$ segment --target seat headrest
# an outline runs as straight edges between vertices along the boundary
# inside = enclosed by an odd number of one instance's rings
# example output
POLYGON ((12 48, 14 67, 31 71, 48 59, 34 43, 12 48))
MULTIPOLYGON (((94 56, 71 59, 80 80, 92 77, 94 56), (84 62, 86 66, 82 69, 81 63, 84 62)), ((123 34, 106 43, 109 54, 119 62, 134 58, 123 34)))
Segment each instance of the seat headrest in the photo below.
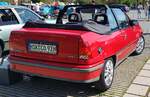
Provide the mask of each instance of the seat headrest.
POLYGON ((96 13, 94 16, 94 21, 98 23, 99 24, 105 24, 103 25, 108 24, 108 18, 106 14, 102 13, 96 13))
POLYGON ((81 22, 82 21, 82 17, 81 16, 79 13, 71 13, 68 17, 68 21, 71 22, 81 22))

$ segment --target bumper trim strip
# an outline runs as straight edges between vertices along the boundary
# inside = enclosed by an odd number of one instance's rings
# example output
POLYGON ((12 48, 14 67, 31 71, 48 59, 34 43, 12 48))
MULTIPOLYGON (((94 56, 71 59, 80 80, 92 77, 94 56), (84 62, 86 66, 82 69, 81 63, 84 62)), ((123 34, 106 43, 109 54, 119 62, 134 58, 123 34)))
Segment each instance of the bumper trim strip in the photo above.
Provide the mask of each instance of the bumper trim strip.
POLYGON ((12 60, 8 60, 11 62, 9 63, 15 64, 26 65, 30 66, 34 66, 39 67, 52 69, 59 70, 67 71, 78 72, 90 72, 95 71, 103 67, 105 65, 101 64, 97 65, 97 66, 86 69, 74 68, 67 68, 55 66, 51 66, 46 64, 42 64, 34 63, 27 62, 12 60))

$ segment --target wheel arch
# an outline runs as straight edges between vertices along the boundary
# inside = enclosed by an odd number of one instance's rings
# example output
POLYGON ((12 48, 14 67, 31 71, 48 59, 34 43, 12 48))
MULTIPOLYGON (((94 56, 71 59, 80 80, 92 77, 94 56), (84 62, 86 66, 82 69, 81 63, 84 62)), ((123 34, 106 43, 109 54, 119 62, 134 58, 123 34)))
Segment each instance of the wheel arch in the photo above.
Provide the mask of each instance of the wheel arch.
POLYGON ((112 58, 113 59, 114 65, 115 66, 116 66, 117 58, 117 56, 115 55, 113 55, 105 59, 112 58))
POLYGON ((111 56, 113 60, 115 66, 116 64, 117 59, 116 55, 112 55, 114 56, 111 56))

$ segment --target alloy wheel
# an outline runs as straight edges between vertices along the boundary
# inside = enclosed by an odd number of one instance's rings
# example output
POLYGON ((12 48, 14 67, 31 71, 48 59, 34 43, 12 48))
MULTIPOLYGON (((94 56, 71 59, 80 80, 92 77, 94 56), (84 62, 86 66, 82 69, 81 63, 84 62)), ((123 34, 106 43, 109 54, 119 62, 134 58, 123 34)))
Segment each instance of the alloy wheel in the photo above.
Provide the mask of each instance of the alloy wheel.
POLYGON ((145 42, 144 43, 144 38, 142 37, 140 37, 138 41, 136 51, 137 53, 141 53, 143 51, 145 42))
POLYGON ((111 60, 108 60, 106 63, 105 67, 104 76, 105 84, 108 86, 112 83, 114 72, 113 68, 114 70, 113 63, 111 60))

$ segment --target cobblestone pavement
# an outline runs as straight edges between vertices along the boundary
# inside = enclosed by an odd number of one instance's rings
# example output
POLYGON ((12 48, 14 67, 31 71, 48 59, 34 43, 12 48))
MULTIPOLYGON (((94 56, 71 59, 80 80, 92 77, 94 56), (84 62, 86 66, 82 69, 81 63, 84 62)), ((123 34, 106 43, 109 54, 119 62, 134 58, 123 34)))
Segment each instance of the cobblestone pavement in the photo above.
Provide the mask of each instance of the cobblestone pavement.
MULTIPOLYGON (((144 36, 146 40, 146 44, 144 52, 141 55, 135 56, 132 55, 123 62, 116 68, 115 73, 115 78, 111 88, 108 91, 101 93, 100 92, 86 86, 88 85, 84 84, 78 84, 60 81, 48 79, 40 78, 31 78, 25 77, 25 79, 23 81, 16 84, 14 84, 10 86, 4 86, 0 85, 0 97, 122 97, 125 92, 135 77, 144 65, 144 64, 150 57, 150 33, 146 32, 145 32, 144 36)), ((141 25, 145 25, 146 22, 141 23, 140 21, 141 25)))

